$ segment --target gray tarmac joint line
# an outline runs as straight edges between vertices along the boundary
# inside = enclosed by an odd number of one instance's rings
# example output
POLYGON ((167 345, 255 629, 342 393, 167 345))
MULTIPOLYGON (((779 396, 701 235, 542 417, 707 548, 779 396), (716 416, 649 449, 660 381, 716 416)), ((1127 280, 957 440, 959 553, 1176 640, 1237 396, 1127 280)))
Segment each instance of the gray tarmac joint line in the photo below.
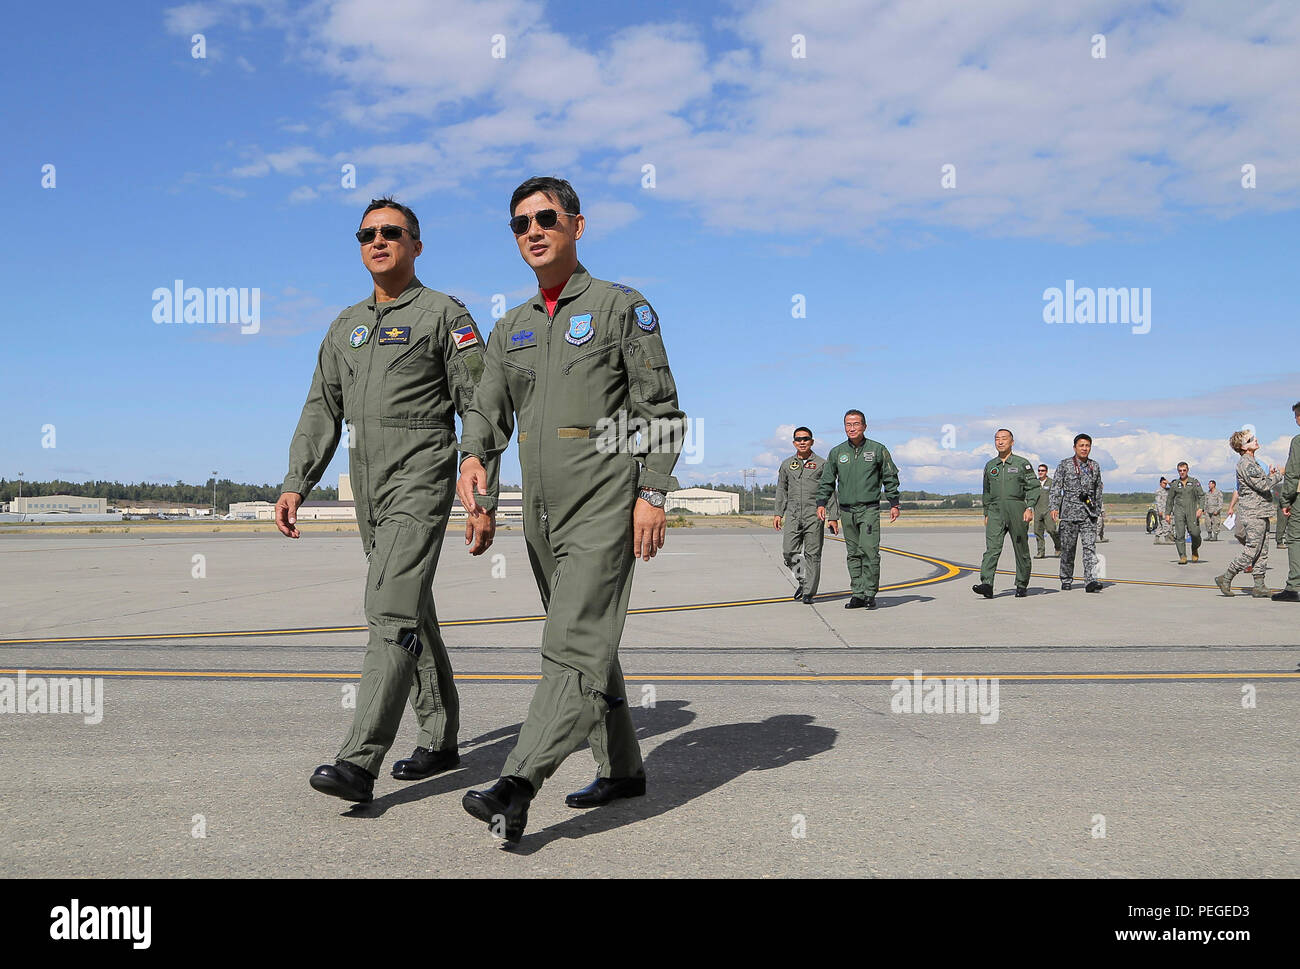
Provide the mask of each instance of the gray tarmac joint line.
MULTIPOLYGON (((848 584, 841 544, 827 543, 822 588, 836 593, 811 607, 792 602, 630 616, 622 652, 649 780, 648 796, 585 812, 565 808, 562 795, 589 782, 595 767, 588 751, 572 755, 538 795, 520 848, 507 853, 458 804, 465 789, 490 784, 503 764, 533 691, 537 664, 538 622, 447 627, 454 665, 462 678, 462 767, 414 784, 380 776, 373 804, 356 808, 311 791, 306 776, 334 753, 352 715, 342 701, 360 666, 364 633, 4 646, 0 668, 335 673, 347 679, 104 678, 104 720, 89 726, 77 714, 3 714, 9 809, 0 813, 0 872, 20 876, 710 876, 1298 876, 1295 729, 1300 702, 1297 662, 1295 607, 1171 585, 1113 585, 1100 595, 1058 591, 1056 579, 1033 578, 1029 599, 1011 598, 1011 576, 1000 576, 994 601, 972 595, 973 575, 882 593, 878 611, 843 611, 848 584), (899 713, 897 678, 917 670, 930 677, 1009 677, 998 681, 997 722, 981 723, 977 713, 899 713), (1176 679, 1096 679, 1113 674, 1178 674, 1176 679), (1014 674, 1054 673, 1052 680, 1014 680, 1014 674)), ((200 536, 174 545, 110 537, 0 537, 0 639, 359 625, 363 561, 356 536, 200 536), (207 578, 191 578, 192 555, 204 554, 207 578)), ((794 591, 779 556, 779 533, 671 530, 663 557, 638 566, 633 609, 773 597, 794 591)), ((434 590, 444 620, 536 614, 539 605, 520 536, 507 533, 488 555, 473 560, 449 537, 434 590), (502 554, 505 576, 492 579, 492 553, 502 554)), ((1116 531, 1101 549, 1111 575, 1143 581, 1209 585, 1237 545, 1207 543, 1205 563, 1183 567, 1139 530, 1116 531)), ((956 564, 978 563, 983 532, 885 529, 883 544, 956 564)), ((884 555, 884 583, 920 582, 942 570, 921 560, 884 555)), ((409 754, 415 729, 408 713, 390 760, 409 754)), ((1057 559, 1034 560, 1035 572, 1055 571, 1057 559)))

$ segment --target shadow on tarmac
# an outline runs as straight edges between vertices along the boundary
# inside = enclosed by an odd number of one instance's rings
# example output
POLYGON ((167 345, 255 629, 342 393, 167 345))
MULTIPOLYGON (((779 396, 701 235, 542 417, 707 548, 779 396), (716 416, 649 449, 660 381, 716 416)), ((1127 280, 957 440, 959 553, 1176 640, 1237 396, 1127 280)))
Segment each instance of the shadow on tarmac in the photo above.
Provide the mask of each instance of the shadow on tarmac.
MULTIPOLYGON (((913 603, 923 603, 933 601, 933 597, 917 595, 892 596, 884 596, 877 594, 876 599, 876 609, 892 608, 913 603)), ((828 606, 832 604, 847 602, 850 598, 849 594, 823 600, 819 597, 816 601, 817 606, 828 606)), ((862 609, 861 612, 869 612, 873 610, 862 609)))
MULTIPOLYGON (((357 804, 340 814, 346 818, 372 819, 381 816, 392 807, 456 791, 489 786, 497 780, 508 756, 516 741, 522 722, 496 729, 461 744, 461 760, 458 768, 409 785, 364 804, 357 804)), ((687 726, 698 716, 685 708, 689 701, 664 700, 649 708, 633 707, 633 717, 639 742, 687 726)), ((577 756, 589 748, 586 744, 571 756, 577 756)), ((395 753, 391 759, 400 759, 395 753)))
POLYGON ((601 807, 577 813, 571 818, 535 833, 527 833, 511 853, 527 856, 562 838, 574 839, 605 832, 663 815, 751 771, 773 770, 831 750, 839 734, 832 728, 813 725, 813 715, 774 715, 761 722, 744 722, 697 729, 679 735, 658 745, 646 758, 647 792, 645 797, 617 801, 601 807))

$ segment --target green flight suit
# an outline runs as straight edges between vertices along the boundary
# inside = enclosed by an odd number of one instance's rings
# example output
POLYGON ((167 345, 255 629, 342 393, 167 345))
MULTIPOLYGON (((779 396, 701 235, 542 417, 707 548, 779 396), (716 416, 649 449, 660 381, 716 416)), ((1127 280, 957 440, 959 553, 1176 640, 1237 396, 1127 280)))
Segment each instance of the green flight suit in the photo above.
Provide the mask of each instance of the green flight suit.
MULTIPOLYGON (((289 450, 289 470, 282 490, 307 496, 326 470, 341 439, 340 422, 349 424, 350 473, 361 540, 369 561, 364 603, 369 632, 353 723, 337 757, 376 775, 400 725, 404 699, 408 698, 419 720, 418 745, 437 750, 456 748, 460 709, 451 666, 438 626, 431 588, 455 488, 457 460, 453 411, 465 415, 483 368, 483 344, 474 321, 460 301, 413 281, 397 299, 376 304, 374 296, 345 310, 332 322, 320 348, 317 367, 289 450)), ((492 462, 487 471, 495 484, 499 462, 492 462)))
POLYGON ((1281 491, 1283 505, 1291 509, 1290 517, 1282 516, 1286 521, 1285 532, 1289 571, 1285 588, 1300 592, 1300 500, 1297 500, 1300 489, 1300 433, 1292 438, 1285 468, 1281 491))
POLYGON ((1202 541, 1197 512, 1203 505, 1204 492, 1197 478, 1189 476, 1185 482, 1180 477, 1170 481, 1168 513, 1174 517, 1172 522, 1174 542, 1179 558, 1186 558, 1186 547, 1185 536, 1190 532, 1192 555, 1198 555, 1202 541))
POLYGON ((1059 527, 1050 515, 1050 493, 1052 485, 1052 480, 1050 476, 1044 481, 1039 481, 1040 493, 1034 507, 1035 513, 1034 529, 1037 540, 1038 556, 1045 557, 1046 551, 1045 535, 1051 535, 1054 551, 1059 553, 1059 527))
POLYGON ((850 441, 841 442, 831 450, 824 465, 817 493, 818 507, 828 507, 833 494, 837 493, 847 552, 847 564, 851 579, 851 593, 858 598, 874 598, 879 588, 879 548, 880 498, 882 489, 892 509, 899 506, 899 472, 884 444, 865 438, 856 446, 850 441))
POLYGON ((567 756, 588 740, 602 777, 636 777, 644 774, 617 651, 625 622, 633 572, 632 517, 639 486, 670 492, 679 486, 671 473, 682 446, 685 423, 654 310, 639 292, 623 285, 595 279, 580 264, 561 292, 552 318, 540 293, 507 313, 496 325, 489 341, 484 375, 464 424, 461 451, 483 459, 503 452, 518 422, 526 544, 547 617, 542 632, 542 675, 517 742, 501 773, 524 778, 537 790, 567 756))
POLYGON ((983 558, 980 576, 982 583, 992 585, 1006 534, 1010 534, 1016 562, 1016 588, 1027 588, 1032 565, 1028 542, 1028 524, 1024 519, 1025 511, 1041 501, 1043 489, 1030 462, 1010 452, 1005 461, 995 456, 985 466, 983 476, 983 506, 986 518, 986 551, 983 558))
MULTIPOLYGON (((791 455, 780 465, 774 509, 775 516, 783 518, 783 556, 785 564, 795 575, 799 591, 806 596, 815 596, 818 590, 825 525, 818 516, 816 498, 825 459, 813 452, 805 459, 800 459, 796 453, 791 455)), ((827 521, 839 521, 839 505, 832 494, 827 510, 827 521)))

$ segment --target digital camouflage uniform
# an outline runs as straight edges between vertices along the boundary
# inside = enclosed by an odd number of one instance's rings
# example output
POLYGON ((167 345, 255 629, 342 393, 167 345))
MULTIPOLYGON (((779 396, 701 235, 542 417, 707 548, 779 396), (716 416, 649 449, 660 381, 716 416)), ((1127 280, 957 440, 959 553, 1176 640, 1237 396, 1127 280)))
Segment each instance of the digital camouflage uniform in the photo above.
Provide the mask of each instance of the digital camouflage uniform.
POLYGON ((1170 493, 1168 489, 1158 487, 1154 495, 1153 502, 1157 516, 1157 525, 1154 535, 1153 544, 1173 544, 1172 529, 1172 524, 1166 521, 1164 517, 1168 512, 1170 493))
POLYGON ((1060 462, 1054 476, 1051 494, 1051 507, 1058 512, 1061 545, 1060 578, 1064 583, 1073 579, 1076 544, 1081 542, 1085 579, 1095 579, 1097 566, 1095 517, 1103 508, 1103 487, 1100 467, 1096 461, 1090 458, 1083 462, 1072 456, 1060 462), (1081 499, 1085 496, 1091 496, 1095 510, 1091 514, 1081 499))
POLYGON ((880 560, 879 556, 880 498, 883 490, 891 508, 899 506, 899 475, 888 449, 881 443, 865 438, 857 447, 849 440, 836 445, 827 456, 817 490, 817 506, 829 508, 833 495, 837 495, 847 552, 846 556, 853 596, 864 599, 874 597, 879 589, 880 560))
POLYGON ((986 519, 986 548, 980 574, 981 584, 992 585, 1006 535, 1010 534, 1016 565, 1015 586, 1021 589, 1028 586, 1032 564, 1028 543, 1028 524, 1024 519, 1024 512, 1038 502, 1042 488, 1030 462, 1010 452, 1005 460, 996 456, 986 463, 983 474, 983 507, 986 519))
POLYGON ((561 291, 552 318, 540 293, 508 312, 495 326, 488 346, 484 375, 464 424, 461 451, 481 458, 502 453, 518 424, 524 499, 524 530, 530 561, 547 616, 542 633, 542 675, 517 742, 501 775, 523 777, 537 790, 567 756, 588 740, 603 777, 631 778, 645 775, 618 658, 633 576, 633 511, 639 485, 668 492, 679 487, 672 471, 683 443, 684 420, 655 312, 639 291, 592 277, 580 264, 561 291), (641 444, 633 448, 619 429, 635 430, 634 421, 648 422, 641 444), (646 452, 661 422, 669 422, 670 432, 646 452))
POLYGON ((1283 473, 1269 474, 1248 454, 1242 454, 1236 468, 1237 501, 1235 535, 1244 547, 1229 563, 1224 573, 1229 581, 1239 573, 1252 573, 1257 586, 1263 587, 1268 566, 1268 545, 1269 519, 1274 507, 1272 496, 1273 489, 1282 481, 1283 473))
POLYGON ((1045 534, 1051 536, 1054 552, 1059 553, 1060 546, 1059 539, 1059 530, 1050 513, 1050 494, 1053 482, 1050 476, 1044 481, 1040 481, 1040 491, 1034 507, 1035 511, 1035 520, 1034 525, 1038 551, 1037 555, 1041 558, 1046 556, 1045 534))
MULTIPOLYGON (((419 720, 418 745, 435 750, 456 749, 459 708, 452 670, 439 629, 431 588, 455 487, 457 462, 453 411, 465 416, 483 368, 483 345, 476 326, 463 304, 414 280, 396 300, 376 303, 374 296, 347 309, 331 324, 319 350, 317 369, 289 450, 289 469, 282 491, 308 495, 326 470, 340 441, 342 421, 349 425, 350 474, 361 541, 370 562, 363 605, 370 630, 352 728, 337 757, 375 775, 393 742, 407 697, 419 720)), ((495 487, 498 462, 488 465, 489 478, 495 487)))
MULTIPOLYGON (((783 461, 779 469, 774 514, 782 519, 784 564, 794 572, 800 593, 807 596, 815 596, 818 590, 825 525, 817 515, 817 492, 825 460, 813 451, 806 460, 793 453, 783 461)), ((838 521, 841 513, 833 495, 827 507, 827 521, 838 521)))
POLYGON ((1204 497, 1204 522, 1207 541, 1219 541, 1218 535, 1220 534, 1223 502, 1223 492, 1217 487, 1213 490, 1206 491, 1204 497))
POLYGON ((1189 476, 1186 481, 1178 478, 1170 480, 1170 509, 1167 513, 1173 516, 1172 526, 1174 543, 1180 559, 1186 556, 1186 534, 1191 534, 1191 554, 1197 556, 1202 543, 1200 527, 1197 512, 1201 507, 1205 492, 1197 478, 1189 476))

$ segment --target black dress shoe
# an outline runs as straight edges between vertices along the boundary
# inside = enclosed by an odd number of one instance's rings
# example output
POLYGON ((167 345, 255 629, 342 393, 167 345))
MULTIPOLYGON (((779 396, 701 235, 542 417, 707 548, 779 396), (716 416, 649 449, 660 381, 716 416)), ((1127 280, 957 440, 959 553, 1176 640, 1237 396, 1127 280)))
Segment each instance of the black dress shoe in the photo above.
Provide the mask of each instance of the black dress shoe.
POLYGON ((876 598, 873 596, 868 596, 865 601, 865 608, 872 610, 876 608, 876 598))
POLYGON ((1061 591, 1070 591, 1072 587, 1072 581, 1066 580, 1061 582, 1061 591))
POLYGON ((503 838, 507 845, 518 844, 527 823, 529 805, 536 792, 527 780, 512 775, 499 779, 491 788, 481 791, 470 790, 463 796, 462 805, 470 815, 488 824, 494 836, 503 838))
POLYGON ((1018 598, 1027 597, 1027 587, 1016 587, 1015 592, 1015 597, 1018 598))
POLYGON ((1090 580, 1085 587, 1085 593, 1097 593, 1101 591, 1103 587, 1102 583, 1100 581, 1090 580))
POLYGON ((585 808, 601 806, 617 799, 644 796, 646 789, 645 776, 625 778, 611 778, 597 777, 591 784, 579 791, 566 795, 565 804, 575 808, 585 808))
POLYGON ((993 588, 991 584, 982 582, 972 586, 972 591, 988 599, 993 598, 993 588))
POLYGON ((799 601, 803 600, 804 596, 803 592, 801 590, 797 590, 791 598, 795 601, 799 601))
POLYGON ((866 600, 856 596, 852 596, 844 606, 845 609, 851 609, 862 608, 866 606, 866 600))
POLYGON ((1285 589, 1271 596, 1272 601, 1287 602, 1295 602, 1300 601, 1300 594, 1295 590, 1289 589, 1285 589))
POLYGON ((457 749, 441 750, 433 750, 423 747, 416 747, 410 758, 396 761, 392 768, 392 777, 404 780, 416 780, 426 778, 458 766, 460 761, 457 749))
POLYGON ((373 786, 375 778, 365 770, 348 762, 340 760, 333 765, 323 765, 317 768, 308 781, 315 790, 350 801, 363 803, 373 800, 373 786))
POLYGON ((810 595, 804 595, 801 600, 805 604, 811 605, 814 604, 814 596, 810 595))

